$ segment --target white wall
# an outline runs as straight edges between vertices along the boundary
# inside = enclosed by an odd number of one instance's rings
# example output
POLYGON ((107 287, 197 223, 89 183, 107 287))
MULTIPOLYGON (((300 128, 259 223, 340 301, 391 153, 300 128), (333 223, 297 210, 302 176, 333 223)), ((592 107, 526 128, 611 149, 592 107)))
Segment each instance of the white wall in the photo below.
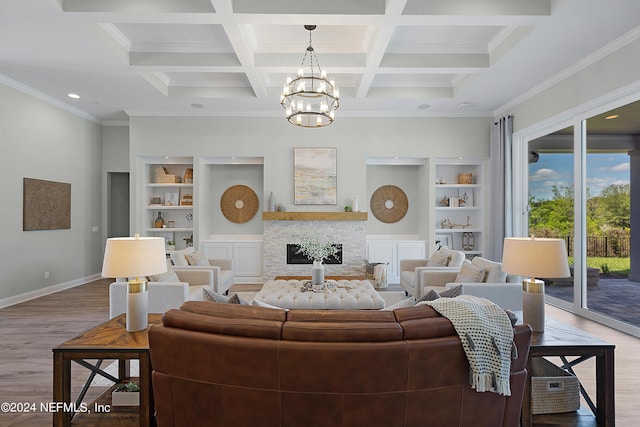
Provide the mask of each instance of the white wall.
MULTIPOLYGON (((501 113, 501 115, 514 114, 514 132, 518 132, 530 127, 534 128, 546 121, 552 122, 555 117, 559 120, 566 120, 598 106, 627 95, 631 92, 640 90, 640 40, 636 40, 596 61, 587 67, 547 88, 536 95, 517 105, 501 113)), ((640 99, 639 93, 636 99, 640 99)))
MULTIPOLYGON (((278 203, 283 203, 288 211, 339 211, 357 195, 363 208, 368 209, 370 195, 367 186, 367 157, 464 157, 483 158, 489 155, 490 118, 390 118, 386 119, 338 118, 331 127, 320 129, 306 129, 294 127, 282 118, 220 118, 198 117, 132 117, 130 121, 131 169, 133 183, 137 157, 142 156, 229 156, 262 157, 264 161, 264 193, 259 195, 264 203, 272 190, 278 203), (337 147, 338 187, 337 205, 323 206, 295 205, 293 201, 293 147, 337 147)), ((231 234, 240 232, 229 224, 222 224, 218 234, 231 234)), ((399 232, 391 228, 376 227, 376 234, 391 234, 399 232)), ((139 203, 140 196, 134 193, 132 203, 139 203)), ((396 180, 389 172, 388 183, 393 184, 396 180)), ((384 177, 376 177, 379 183, 385 182, 384 177)), ((400 230, 404 234, 411 234, 406 230, 400 230)), ((245 233, 255 233, 252 228, 245 233)), ((260 210, 266 210, 263 203, 260 210)))
POLYGON ((104 241, 100 232, 91 232, 93 225, 100 227, 102 223, 101 190, 101 127, 61 109, 48 104, 0 83, 0 143, 3 153, 3 161, 0 170, 0 199, 3 203, 2 214, 3 236, 3 255, 0 259, 0 307, 12 302, 10 297, 39 290, 51 286, 69 283, 95 274, 100 271, 104 241), (71 183, 71 229, 44 231, 22 231, 23 177, 71 183), (45 271, 49 271, 49 279, 44 278, 45 271))

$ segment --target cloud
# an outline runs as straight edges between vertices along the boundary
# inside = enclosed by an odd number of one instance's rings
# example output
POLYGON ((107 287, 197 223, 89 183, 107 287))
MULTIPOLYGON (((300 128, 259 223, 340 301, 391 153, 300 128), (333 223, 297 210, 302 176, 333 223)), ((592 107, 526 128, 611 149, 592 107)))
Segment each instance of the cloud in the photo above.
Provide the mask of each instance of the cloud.
POLYGON ((621 163, 610 168, 611 171, 619 172, 623 171, 627 171, 630 170, 630 163, 621 163))
POLYGON ((541 168, 530 175, 529 178, 530 181, 539 181, 552 179, 558 177, 558 173, 552 169, 545 168, 541 168))

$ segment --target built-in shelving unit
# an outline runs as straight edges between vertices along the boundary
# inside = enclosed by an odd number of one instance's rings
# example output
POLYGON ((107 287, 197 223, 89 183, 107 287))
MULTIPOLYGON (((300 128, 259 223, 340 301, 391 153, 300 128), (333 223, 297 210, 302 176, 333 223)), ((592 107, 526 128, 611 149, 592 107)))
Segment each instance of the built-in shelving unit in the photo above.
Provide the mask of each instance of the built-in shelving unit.
POLYGON ((142 211, 140 228, 143 234, 149 236, 163 236, 167 242, 173 241, 178 249, 185 247, 192 238, 194 229, 193 225, 194 207, 194 187, 193 158, 179 157, 177 158, 149 158, 141 159, 142 182, 141 195, 142 211), (159 213, 163 219, 162 227, 155 223, 159 213))
POLYGON ((447 246, 452 249, 464 251, 470 257, 484 254, 484 235, 483 198, 484 160, 450 159, 438 159, 435 163, 435 175, 433 189, 433 195, 435 204, 433 222, 435 241, 439 241, 438 245, 447 246))

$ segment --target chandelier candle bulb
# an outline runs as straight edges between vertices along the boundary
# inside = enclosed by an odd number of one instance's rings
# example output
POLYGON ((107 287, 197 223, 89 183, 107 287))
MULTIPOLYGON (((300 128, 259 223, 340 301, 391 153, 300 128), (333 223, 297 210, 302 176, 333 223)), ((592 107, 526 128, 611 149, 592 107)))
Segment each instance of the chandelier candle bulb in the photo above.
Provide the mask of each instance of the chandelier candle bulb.
POLYGON ((326 79, 327 75, 326 72, 327 71, 323 69, 322 71, 321 69, 321 78, 326 79))

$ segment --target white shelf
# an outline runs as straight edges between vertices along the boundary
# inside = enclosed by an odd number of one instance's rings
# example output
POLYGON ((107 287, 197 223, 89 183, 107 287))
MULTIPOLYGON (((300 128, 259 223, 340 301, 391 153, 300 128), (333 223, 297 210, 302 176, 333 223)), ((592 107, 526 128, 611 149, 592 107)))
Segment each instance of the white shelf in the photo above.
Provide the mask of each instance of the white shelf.
POLYGON ((168 206, 162 205, 148 205, 144 208, 146 209, 155 210, 181 210, 179 209, 188 210, 193 209, 193 206, 191 205, 168 206))
POLYGON ((193 183, 149 183, 145 185, 148 187, 155 188, 191 188, 193 187, 193 183))
POLYGON ((171 228, 148 228, 144 230, 147 232, 157 232, 161 233, 178 232, 192 232, 194 228, 184 228, 175 227, 171 228))
POLYGON ((469 232, 476 233, 481 233, 483 229, 475 228, 468 228, 464 229, 457 228, 453 229, 435 229, 435 234, 458 233, 469 232))
POLYGON ((481 210, 481 208, 477 206, 467 207, 446 207, 440 206, 435 208, 436 210, 449 211, 462 211, 466 210, 467 211, 477 211, 481 210))
POLYGON ((481 184, 435 184, 436 188, 481 188, 481 184))

